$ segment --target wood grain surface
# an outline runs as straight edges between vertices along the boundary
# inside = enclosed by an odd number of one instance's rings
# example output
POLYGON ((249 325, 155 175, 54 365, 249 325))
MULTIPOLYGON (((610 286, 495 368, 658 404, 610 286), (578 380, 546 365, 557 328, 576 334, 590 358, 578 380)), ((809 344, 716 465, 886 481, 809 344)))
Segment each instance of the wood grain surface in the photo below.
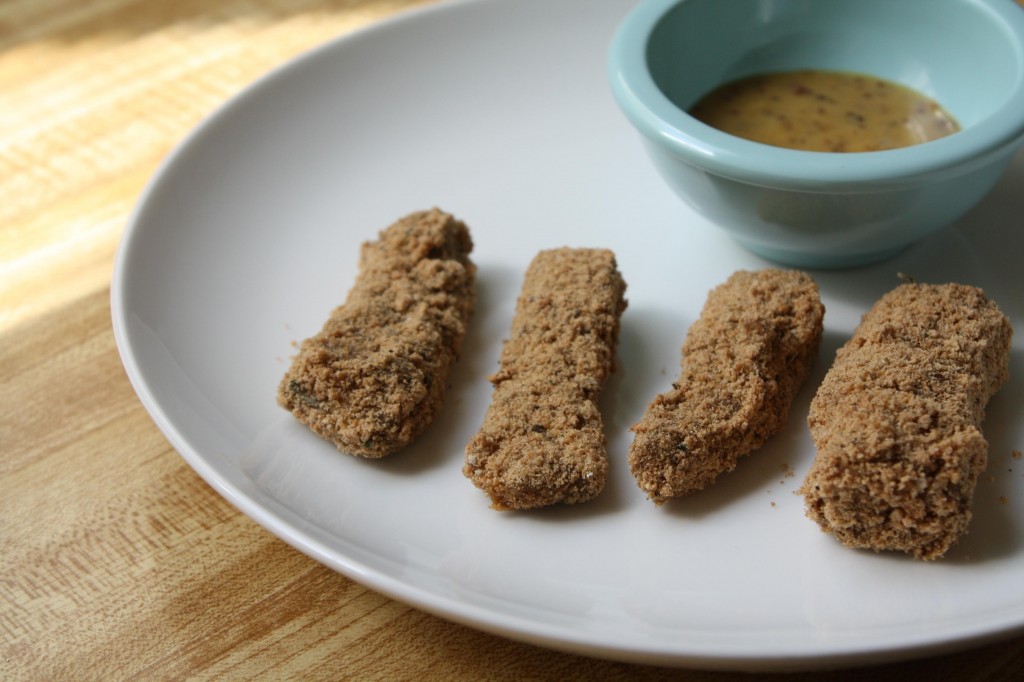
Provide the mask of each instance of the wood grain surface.
MULTIPOLYGON (((750 680, 744 675, 629 665, 560 653, 492 636, 442 620, 376 594, 291 549, 241 514, 200 479, 160 434, 134 394, 120 364, 111 329, 108 289, 116 246, 136 199, 163 156, 207 114, 262 74, 306 49, 391 14, 430 3, 425 0, 174 0, 0 0, 0 637, 0 680, 231 679, 750 680)), ((1024 672, 1024 639, 1017 638, 966 651, 878 668, 773 677, 782 680, 1018 680, 1024 672)))

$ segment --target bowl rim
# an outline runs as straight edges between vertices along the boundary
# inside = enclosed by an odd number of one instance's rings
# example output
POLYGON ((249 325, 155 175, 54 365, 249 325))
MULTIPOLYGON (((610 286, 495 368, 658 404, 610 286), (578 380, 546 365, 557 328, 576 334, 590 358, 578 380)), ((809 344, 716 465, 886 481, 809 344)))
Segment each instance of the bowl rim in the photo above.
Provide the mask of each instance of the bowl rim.
POLYGON ((608 71, 613 95, 623 112, 640 133, 670 155, 715 174, 756 185, 814 191, 861 190, 923 181, 923 176, 961 175, 1009 154, 1024 140, 1024 8, 1012 0, 957 0, 994 17, 1009 35, 1017 37, 1018 75, 1002 106, 982 122, 951 135, 923 144, 885 151, 834 153, 787 149, 747 140, 718 130, 695 119, 672 102, 656 84, 647 65, 647 46, 651 33, 665 15, 688 0, 644 0, 628 14, 615 33, 608 51, 608 71))

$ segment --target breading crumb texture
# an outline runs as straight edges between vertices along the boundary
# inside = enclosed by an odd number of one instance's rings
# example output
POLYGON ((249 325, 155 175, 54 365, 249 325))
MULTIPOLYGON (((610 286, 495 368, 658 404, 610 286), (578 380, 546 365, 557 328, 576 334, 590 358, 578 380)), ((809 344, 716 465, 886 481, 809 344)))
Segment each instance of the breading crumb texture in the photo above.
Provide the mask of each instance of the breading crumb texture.
POLYGON ((840 350, 812 402, 808 421, 818 452, 802 486, 808 516, 848 546, 876 550, 897 550, 925 560, 940 558, 968 528, 976 481, 986 465, 988 445, 980 429, 988 400, 1008 377, 1011 330, 1009 321, 979 288, 962 285, 904 284, 881 298, 865 316, 851 339, 840 350))
POLYGON ((632 427, 636 435, 629 454, 630 468, 640 487, 656 504, 704 489, 722 473, 733 470, 739 458, 760 447, 784 426, 793 398, 809 373, 820 344, 824 311, 817 285, 807 274, 793 270, 769 269, 737 272, 710 292, 698 320, 690 327, 682 347, 681 373, 671 390, 654 398, 641 420, 632 427))
POLYGON ((475 300, 474 288, 475 266, 468 258, 473 245, 466 225, 438 209, 410 214, 381 232, 378 240, 362 244, 358 276, 344 303, 332 312, 320 332, 304 341, 278 388, 278 402, 314 431, 347 453, 375 459, 404 448, 432 422, 442 403, 450 370, 458 356, 475 300))
POLYGON ((463 473, 490 497, 493 509, 504 510, 533 508, 559 503, 578 503, 592 499, 603 489, 608 468, 602 419, 596 403, 614 362, 621 315, 625 308, 625 284, 617 268, 613 252, 608 250, 563 248, 539 252, 525 274, 509 336, 502 349, 499 371, 489 378, 495 388, 480 431, 468 442, 463 473))

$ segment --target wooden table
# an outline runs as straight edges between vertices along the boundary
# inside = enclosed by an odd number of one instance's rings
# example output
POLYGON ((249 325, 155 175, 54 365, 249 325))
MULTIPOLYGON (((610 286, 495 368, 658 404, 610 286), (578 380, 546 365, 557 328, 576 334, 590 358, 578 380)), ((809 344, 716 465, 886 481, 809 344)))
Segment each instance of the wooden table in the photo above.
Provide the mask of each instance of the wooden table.
MULTIPOLYGON (((750 679, 723 673, 664 670, 584 658, 512 642, 438 619, 374 593, 293 550, 234 509, 187 467, 153 424, 128 384, 112 337, 108 298, 114 251, 133 204, 160 160, 206 114, 267 70, 312 46, 393 13, 428 4, 430 0, 173 0, 4 0, 0 5, 0 558, 0 679, 244 678, 409 679, 750 679)), ((794 679, 938 679, 1009 680, 1024 671, 1024 639, 926 660, 830 675, 796 675, 794 679)))

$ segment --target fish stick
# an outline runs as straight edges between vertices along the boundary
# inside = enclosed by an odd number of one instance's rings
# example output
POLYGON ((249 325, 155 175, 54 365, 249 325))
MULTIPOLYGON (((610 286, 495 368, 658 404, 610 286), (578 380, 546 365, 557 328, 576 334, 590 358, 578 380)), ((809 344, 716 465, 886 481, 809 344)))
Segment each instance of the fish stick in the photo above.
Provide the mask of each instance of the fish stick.
POLYGON ((408 215, 379 233, 378 240, 362 244, 357 278, 344 303, 332 312, 319 333, 305 340, 279 384, 277 402, 308 427, 342 451, 366 458, 381 458, 403 449, 433 421, 443 402, 450 371, 459 353, 475 302, 475 265, 468 259, 473 246, 467 226, 450 215, 435 209, 408 215))
POLYGON ((738 271, 710 292, 698 320, 690 327, 682 347, 681 374, 670 391, 656 396, 639 422, 632 427, 635 437, 629 453, 629 466, 640 488, 657 504, 707 488, 722 473, 733 470, 739 458, 760 447, 784 426, 793 399, 808 375, 820 345, 824 310, 816 283, 804 272, 766 268, 756 272, 738 271))
POLYGON ((499 371, 489 378, 495 388, 479 432, 468 442, 463 474, 490 497, 493 509, 506 510, 537 508, 558 503, 576 504, 592 499, 604 488, 608 467, 602 419, 596 403, 613 366, 626 287, 611 251, 604 249, 577 249, 565 248, 539 252, 527 269, 507 341, 502 348, 499 371))
POLYGON ((850 340, 841 348, 812 401, 807 421, 818 451, 801 487, 808 516, 848 547, 900 551, 922 560, 940 559, 968 528, 976 483, 987 462, 988 444, 980 430, 988 401, 1008 377, 1011 331, 1009 321, 979 288, 957 284, 904 284, 883 296, 864 317, 850 340))

